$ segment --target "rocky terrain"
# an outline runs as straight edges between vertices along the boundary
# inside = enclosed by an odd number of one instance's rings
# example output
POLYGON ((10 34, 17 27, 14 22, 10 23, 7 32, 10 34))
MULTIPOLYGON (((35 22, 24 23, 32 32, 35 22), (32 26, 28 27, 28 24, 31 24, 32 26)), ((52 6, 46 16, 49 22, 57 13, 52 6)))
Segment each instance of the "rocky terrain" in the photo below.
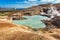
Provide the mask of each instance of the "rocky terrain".
POLYGON ((29 28, 25 26, 12 24, 13 23, 0 23, 0 40, 60 40, 60 29, 57 29, 57 28, 46 31, 42 30, 44 31, 41 30, 37 31, 28 30, 29 28))

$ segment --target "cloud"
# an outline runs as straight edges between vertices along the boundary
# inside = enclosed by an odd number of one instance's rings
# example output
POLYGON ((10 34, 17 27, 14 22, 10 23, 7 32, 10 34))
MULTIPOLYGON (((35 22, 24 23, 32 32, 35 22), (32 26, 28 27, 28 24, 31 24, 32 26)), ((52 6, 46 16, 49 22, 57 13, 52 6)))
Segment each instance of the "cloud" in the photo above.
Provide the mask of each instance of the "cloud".
POLYGON ((25 8, 33 6, 38 5, 37 2, 37 0, 33 0, 25 1, 27 0, 23 1, 16 1, 16 3, 14 4, 12 4, 0 5, 1 7, 10 8, 25 8))
POLYGON ((16 1, 16 3, 12 4, 11 4, 6 5, 8 4, 4 5, 1 6, 0 4, 1 7, 10 8, 25 8, 38 5, 41 4, 45 4, 50 2, 53 3, 60 3, 60 0, 38 0, 40 1, 36 0, 27 0, 29 1, 25 0, 23 1, 16 1))
POLYGON ((53 2, 55 0, 42 0, 39 2, 47 2, 45 3, 49 2, 53 2))
POLYGON ((55 0, 54 3, 60 3, 60 0, 55 0))
POLYGON ((27 0, 30 1, 38 1, 36 0, 27 0))
POLYGON ((28 3, 28 1, 22 1, 24 2, 16 1, 16 3, 23 4, 24 3, 28 3))

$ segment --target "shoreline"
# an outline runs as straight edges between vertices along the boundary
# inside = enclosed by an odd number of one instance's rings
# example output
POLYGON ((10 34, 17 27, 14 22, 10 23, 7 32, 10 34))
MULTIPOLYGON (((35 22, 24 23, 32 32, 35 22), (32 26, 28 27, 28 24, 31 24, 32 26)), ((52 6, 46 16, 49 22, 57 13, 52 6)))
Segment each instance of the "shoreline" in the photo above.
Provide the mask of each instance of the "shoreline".
POLYGON ((36 40, 37 38, 39 40, 43 39, 43 40, 59 40, 60 38, 55 38, 55 36, 58 36, 59 37, 60 36, 60 29, 57 29, 57 28, 56 29, 52 29, 47 31, 43 30, 43 29, 41 30, 41 29, 37 31, 34 31, 34 30, 26 26, 23 26, 23 25, 16 25, 17 24, 9 23, 9 22, 7 22, 5 23, 3 22, 3 23, 0 23, 0 34, 1 35, 0 38, 1 40, 4 39, 4 40, 8 40, 9 39, 11 40, 11 38, 10 37, 12 37, 13 40, 16 39, 16 40, 19 39, 19 40, 28 40, 27 37, 29 38, 29 40, 36 40), (13 38, 13 37, 16 37, 16 38, 13 38), (17 35, 19 35, 18 37, 17 35), (31 38, 32 36, 33 38, 31 38), (9 35, 9 36, 6 35, 9 35), (22 38, 22 39, 19 38, 22 38), (12 35, 14 35, 12 36, 12 35), (23 35, 24 35, 24 36, 23 35), (27 36, 28 35, 28 36, 27 36), (10 37, 9 37, 10 36, 10 37), (8 38, 7 38, 8 37, 8 38), (36 38, 35 37, 36 37, 36 38), (7 38, 7 39, 6 39, 7 38), (26 39, 25 39, 26 38, 26 39), (41 38, 41 39, 40 39, 41 38))

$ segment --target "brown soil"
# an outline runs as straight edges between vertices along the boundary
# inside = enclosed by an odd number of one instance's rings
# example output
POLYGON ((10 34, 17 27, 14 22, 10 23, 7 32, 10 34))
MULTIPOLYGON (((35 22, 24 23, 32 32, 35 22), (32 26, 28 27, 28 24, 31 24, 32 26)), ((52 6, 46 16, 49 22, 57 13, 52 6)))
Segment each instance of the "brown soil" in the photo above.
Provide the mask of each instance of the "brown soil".
POLYGON ((0 23, 0 28, 12 27, 16 27, 18 26, 10 23, 0 23))
POLYGON ((40 34, 36 34, 32 32, 29 32, 29 31, 22 28, 24 26, 19 26, 9 23, 0 23, 0 40, 60 40, 59 37, 60 39, 60 35, 57 35, 60 33, 60 29, 58 30, 59 29, 50 30, 54 33, 50 33, 48 32, 38 35, 40 34), (55 37, 55 33, 56 35, 58 38, 55 37))

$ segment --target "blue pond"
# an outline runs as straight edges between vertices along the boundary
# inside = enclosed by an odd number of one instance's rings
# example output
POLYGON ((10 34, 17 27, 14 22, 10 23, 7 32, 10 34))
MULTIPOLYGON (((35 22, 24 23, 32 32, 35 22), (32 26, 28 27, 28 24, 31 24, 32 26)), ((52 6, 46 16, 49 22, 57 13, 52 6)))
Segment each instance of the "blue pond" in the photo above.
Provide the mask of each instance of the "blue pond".
POLYGON ((15 20, 13 21, 15 24, 24 25, 34 28, 44 28, 46 25, 40 20, 42 20, 46 18, 48 17, 37 15, 33 15, 35 16, 22 16, 28 19, 24 20, 15 20))

